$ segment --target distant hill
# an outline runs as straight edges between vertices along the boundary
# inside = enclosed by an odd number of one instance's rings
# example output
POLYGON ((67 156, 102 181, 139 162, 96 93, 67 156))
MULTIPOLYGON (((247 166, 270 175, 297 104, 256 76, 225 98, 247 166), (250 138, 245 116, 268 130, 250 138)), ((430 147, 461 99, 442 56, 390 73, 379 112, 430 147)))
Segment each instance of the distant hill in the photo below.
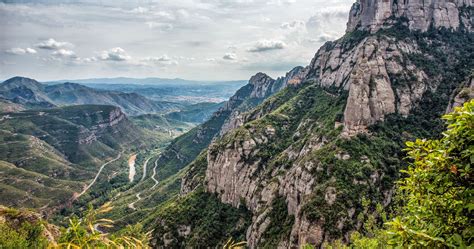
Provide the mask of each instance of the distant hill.
POLYGON ((64 83, 53 85, 44 85, 32 79, 21 77, 14 77, 0 84, 0 97, 15 103, 23 105, 28 108, 50 108, 56 106, 92 104, 101 105, 113 105, 121 108, 123 112, 129 115, 137 115, 149 113, 165 113, 178 110, 183 106, 178 104, 164 101, 154 101, 147 98, 136 93, 124 93, 116 91, 99 90, 75 83, 64 83))

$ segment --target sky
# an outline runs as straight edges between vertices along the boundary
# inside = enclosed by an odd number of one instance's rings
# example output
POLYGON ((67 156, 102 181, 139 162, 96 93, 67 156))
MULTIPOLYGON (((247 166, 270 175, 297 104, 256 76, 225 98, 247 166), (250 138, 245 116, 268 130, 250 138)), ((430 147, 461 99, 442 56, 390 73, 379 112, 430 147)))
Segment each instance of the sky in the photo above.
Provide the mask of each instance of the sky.
POLYGON ((0 80, 16 76, 31 77, 41 81, 109 77, 128 77, 143 78, 147 77, 180 78, 191 80, 244 80, 258 72, 264 72, 273 77, 281 76, 296 66, 306 66, 323 43, 341 37, 344 33, 352 0, 33 0, 0 0, 0 80))

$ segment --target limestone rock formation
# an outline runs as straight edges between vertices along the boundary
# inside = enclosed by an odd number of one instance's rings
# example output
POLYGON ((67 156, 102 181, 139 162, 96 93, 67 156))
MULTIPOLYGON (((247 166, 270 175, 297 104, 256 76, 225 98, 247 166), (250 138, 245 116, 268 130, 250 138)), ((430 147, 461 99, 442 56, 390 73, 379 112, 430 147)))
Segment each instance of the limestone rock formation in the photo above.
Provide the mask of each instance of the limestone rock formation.
MULTIPOLYGON (((308 243, 319 246, 324 242, 333 239, 335 234, 341 239, 348 239, 351 229, 358 229, 363 225, 356 217, 366 215, 360 204, 362 198, 349 200, 356 191, 349 188, 368 188, 377 194, 380 202, 385 206, 389 205, 393 191, 387 187, 387 175, 394 170, 386 165, 400 165, 399 159, 384 158, 382 162, 376 162, 363 150, 350 153, 340 145, 352 140, 362 143, 356 135, 364 132, 370 145, 370 126, 385 120, 391 113, 400 119, 410 117, 424 102, 445 109, 450 95, 460 81, 450 84, 447 75, 465 77, 465 70, 449 74, 442 69, 454 65, 464 65, 464 59, 459 46, 454 42, 422 33, 430 28, 452 28, 445 34, 469 41, 472 16, 465 16, 466 12, 472 13, 473 1, 398 1, 392 0, 376 1, 358 1, 352 8, 346 36, 334 42, 328 42, 318 51, 307 67, 294 69, 281 79, 273 80, 261 73, 252 78, 252 83, 261 82, 253 96, 262 96, 276 87, 293 85, 314 86, 313 91, 323 91, 316 99, 298 98, 292 95, 281 106, 273 106, 267 102, 253 110, 233 113, 221 131, 221 136, 210 145, 207 152, 207 165, 202 181, 207 191, 216 194, 222 202, 238 207, 244 204, 253 214, 252 222, 246 233, 246 239, 252 249, 265 242, 265 234, 271 225, 272 203, 278 197, 284 198, 288 215, 294 219, 287 236, 279 241, 278 248, 296 248, 308 243), (331 131, 325 130, 327 119, 311 112, 321 107, 316 101, 321 98, 331 103, 324 108, 332 108, 342 98, 345 102, 340 109, 340 119, 331 119, 331 131), (399 21, 407 23, 406 34, 377 32, 399 21), (355 170, 368 169, 358 175, 351 171, 339 175, 332 173, 350 166, 355 170), (446 56, 434 50, 435 46, 441 47, 446 56), (412 36, 411 30, 424 38, 412 36), (301 117, 299 113, 308 114, 309 118, 301 117), (312 109, 298 109, 301 105, 312 109), (336 208, 339 213, 330 213, 336 208), (430 97, 437 99, 431 102, 430 97)), ((472 77, 456 95, 448 109, 458 105, 466 98, 472 98, 472 77)), ((439 113, 431 113, 432 117, 439 117, 439 113)), ((187 186, 184 192, 189 192, 192 188, 187 186)))
POLYGON ((275 80, 263 73, 258 73, 249 79, 249 85, 251 86, 250 95, 250 104, 245 103, 238 107, 235 103, 240 99, 244 99, 249 97, 241 97, 237 94, 231 97, 225 108, 227 110, 232 110, 230 117, 226 120, 221 129, 219 135, 221 136, 229 131, 242 125, 247 119, 245 111, 248 111, 250 108, 255 106, 256 99, 258 104, 260 102, 283 89, 289 85, 296 85, 302 82, 306 75, 303 67, 296 67, 288 72, 284 77, 280 77, 275 80))
POLYGON ((120 108, 114 107, 107 115, 102 121, 96 124, 91 127, 85 128, 87 127, 82 127, 79 136, 78 144, 90 144, 96 141, 105 133, 110 132, 106 129, 112 129, 114 134, 120 130, 120 129, 115 130, 115 126, 119 125, 124 119, 127 119, 126 115, 122 112, 120 108))
POLYGON ((448 113, 452 112, 455 107, 457 107, 461 106, 466 102, 472 99, 474 99, 474 75, 471 75, 469 79, 460 87, 458 92, 450 102, 447 108, 446 113, 448 113))
POLYGON ((366 30, 373 32, 377 31, 385 25, 390 25, 391 17, 398 18, 403 18, 410 30, 427 31, 432 26, 436 28, 444 27, 445 28, 457 30, 462 26, 467 30, 472 31, 472 21, 473 19, 472 12, 464 12, 466 8, 472 8, 474 4, 473 0, 451 0, 447 1, 431 0, 412 0, 408 1, 404 0, 360 0, 351 8, 347 29, 348 33, 357 29, 366 30))

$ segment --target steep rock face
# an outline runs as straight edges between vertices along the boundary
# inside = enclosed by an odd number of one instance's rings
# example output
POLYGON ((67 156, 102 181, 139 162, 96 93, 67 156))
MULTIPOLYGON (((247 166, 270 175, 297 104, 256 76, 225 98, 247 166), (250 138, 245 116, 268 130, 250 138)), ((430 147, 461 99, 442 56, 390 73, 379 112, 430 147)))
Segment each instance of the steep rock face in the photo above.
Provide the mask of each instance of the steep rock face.
POLYGON ((461 106, 466 102, 474 98, 474 75, 471 75, 469 79, 461 86, 457 94, 451 100, 447 108, 446 113, 452 112, 455 107, 457 107, 461 106))
POLYGON ((448 1, 434 0, 412 0, 408 1, 394 0, 360 0, 351 8, 349 21, 347 27, 347 31, 351 32, 357 29, 368 30, 374 33, 390 22, 389 17, 405 18, 408 26, 410 30, 427 31, 432 26, 436 28, 442 27, 457 30, 462 26, 468 30, 472 31, 472 11, 464 12, 464 8, 474 7, 474 2, 471 0, 452 0, 448 1))
MULTIPOLYGON (((265 243, 264 237, 272 222, 273 203, 277 197, 284 197, 287 215, 295 216, 294 223, 288 230, 288 240, 282 240, 280 247, 284 248, 297 246, 307 242, 318 244, 323 241, 324 230, 318 225, 309 222, 302 211, 303 205, 308 199, 317 183, 313 171, 322 171, 316 162, 301 160, 328 143, 327 137, 312 133, 323 126, 320 122, 314 119, 298 117, 296 113, 305 113, 300 110, 314 108, 321 101, 320 113, 315 116, 324 117, 323 113, 342 109, 342 104, 328 102, 324 100, 335 100, 339 98, 325 91, 310 88, 305 91, 307 96, 303 95, 295 98, 289 113, 284 112, 276 116, 285 120, 285 117, 293 117, 281 126, 274 126, 265 122, 275 111, 279 110, 279 106, 269 103, 250 112, 247 116, 250 120, 258 120, 255 124, 235 129, 224 136, 223 141, 217 141, 209 147, 207 155, 207 168, 205 172, 206 191, 218 194, 221 201, 236 206, 244 205, 255 214, 246 235, 250 247, 255 248, 265 243), (291 136, 294 142, 279 148, 267 149, 286 140, 285 136, 291 136), (281 153, 268 158, 261 156, 277 152, 281 153), (280 159, 287 163, 271 163, 280 159), (308 106, 302 109, 303 102, 307 102, 308 106), (311 134, 310 138, 305 136, 311 134)), ((286 98, 293 99, 289 90, 282 95, 290 94, 286 98)), ((329 193, 330 198, 335 198, 329 193)))
POLYGON ((127 119, 125 115, 120 108, 116 107, 111 110, 103 120, 92 126, 87 128, 82 126, 79 134, 79 138, 78 143, 81 144, 91 144, 96 141, 105 133, 110 132, 106 129, 111 129, 113 133, 119 132, 119 128, 115 129, 115 127, 119 125, 125 119, 127 119))
POLYGON ((306 79, 316 81, 320 86, 341 88, 348 91, 349 95, 344 116, 344 131, 346 135, 353 135, 365 131, 367 126, 384 119, 385 115, 397 112, 403 115, 407 115, 426 90, 436 87, 437 81, 429 82, 426 74, 422 69, 418 68, 404 55, 409 54, 421 54, 416 44, 409 41, 401 41, 390 38, 373 36, 362 39, 356 46, 348 46, 346 41, 340 40, 334 43, 328 43, 320 49, 306 70, 307 72, 306 79), (393 81, 402 79, 410 79, 411 84, 397 85, 393 81))
MULTIPOLYGON (((301 69, 295 75, 302 82, 320 87, 323 94, 332 101, 346 94, 342 118, 343 127, 338 134, 338 118, 331 119, 333 131, 324 130, 328 123, 322 120, 325 115, 319 113, 311 118, 296 120, 297 114, 288 111, 298 107, 304 99, 286 101, 284 106, 261 105, 256 109, 238 116, 238 120, 224 136, 209 147, 204 181, 207 191, 217 194, 222 202, 231 204, 236 207, 244 204, 254 215, 246 236, 250 247, 255 248, 268 242, 265 237, 271 223, 272 203, 278 195, 286 200, 287 214, 293 216, 294 220, 287 237, 283 236, 278 245, 279 248, 298 247, 307 243, 318 245, 337 236, 347 240, 351 230, 360 228, 363 223, 356 218, 367 214, 360 207, 362 196, 352 199, 357 191, 363 189, 376 194, 379 202, 386 206, 391 202, 392 194, 388 178, 396 178, 392 170, 402 164, 392 157, 388 160, 368 156, 359 151, 352 153, 346 152, 356 145, 365 144, 355 135, 367 132, 369 151, 377 150, 372 144, 370 126, 384 120, 391 114, 402 120, 417 111, 417 115, 433 120, 441 115, 428 108, 433 107, 446 109, 447 95, 452 93, 457 77, 465 78, 465 70, 458 69, 472 64, 463 51, 457 39, 464 42, 473 40, 471 34, 461 32, 432 34, 420 33, 422 24, 414 21, 409 28, 417 31, 421 38, 412 35, 407 28, 402 35, 396 28, 375 33, 356 31, 335 42, 328 42, 318 51, 308 67, 301 69), (290 146, 284 137, 292 134, 290 146), (358 141, 344 148, 339 145, 358 141), (337 175, 333 171, 350 171, 337 175), (370 168, 362 173, 352 172, 370 168), (419 113, 420 109, 430 114, 419 113), (285 144, 280 148, 274 144, 285 144), (422 103, 431 105, 426 108, 422 103), (448 68, 456 72, 447 72, 448 68)), ((361 10, 363 6, 373 8, 365 18, 369 18, 373 11, 378 20, 386 20, 393 14, 379 11, 395 4, 390 1, 371 1, 368 6, 365 1, 355 5, 352 12, 361 10)), ((471 98, 472 77, 453 101, 453 107, 462 102, 460 98, 471 98)), ((447 6, 455 5, 462 18, 463 7, 472 5, 460 2, 446 2, 447 6)), ((298 111, 308 113, 322 105, 313 104, 298 111)), ((416 12, 416 5, 408 4, 404 13, 416 12)), ((431 6, 443 6, 441 1, 432 1, 431 6)), ((399 140, 406 140, 405 134, 397 134, 399 140)), ((378 151, 379 156, 394 152, 378 151)), ((470 18, 464 27, 472 26, 470 18)), ((384 133, 382 140, 389 141, 384 133)), ((433 27, 446 27, 440 24, 433 27)), ((373 27, 379 25, 377 20, 373 27)))
POLYGON ((275 80, 265 74, 260 72, 250 78, 249 82, 253 87, 253 89, 250 95, 251 98, 262 98, 266 96, 271 89, 271 87, 275 81, 275 80))

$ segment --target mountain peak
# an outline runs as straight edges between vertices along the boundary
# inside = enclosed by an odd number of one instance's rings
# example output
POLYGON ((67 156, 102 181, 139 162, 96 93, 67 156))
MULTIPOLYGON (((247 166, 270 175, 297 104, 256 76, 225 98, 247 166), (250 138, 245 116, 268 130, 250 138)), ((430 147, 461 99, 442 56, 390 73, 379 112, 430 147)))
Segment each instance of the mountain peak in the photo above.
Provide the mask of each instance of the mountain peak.
POLYGON ((410 30, 415 30, 425 32, 432 26, 436 28, 444 28, 457 30, 463 27, 469 32, 473 32, 473 20, 471 11, 468 7, 474 7, 474 2, 469 0, 457 0, 453 1, 435 0, 413 0, 409 1, 391 0, 359 0, 352 6, 347 27, 347 33, 358 29, 376 32, 385 25, 389 25, 393 18, 398 18, 403 21, 408 26, 410 30))
POLYGON ((44 86, 42 84, 35 80, 30 78, 18 76, 9 79, 0 84, 0 90, 7 90, 19 87, 24 87, 28 88, 32 90, 38 90, 43 89, 44 86))
POLYGON ((26 84, 24 83, 40 84, 42 84, 33 79, 25 77, 20 76, 17 76, 13 77, 4 81, 2 84, 10 84, 16 82, 14 83, 26 84))
POLYGON ((259 72, 250 78, 249 83, 253 85, 256 85, 261 84, 267 81, 273 81, 273 79, 265 73, 259 72))

